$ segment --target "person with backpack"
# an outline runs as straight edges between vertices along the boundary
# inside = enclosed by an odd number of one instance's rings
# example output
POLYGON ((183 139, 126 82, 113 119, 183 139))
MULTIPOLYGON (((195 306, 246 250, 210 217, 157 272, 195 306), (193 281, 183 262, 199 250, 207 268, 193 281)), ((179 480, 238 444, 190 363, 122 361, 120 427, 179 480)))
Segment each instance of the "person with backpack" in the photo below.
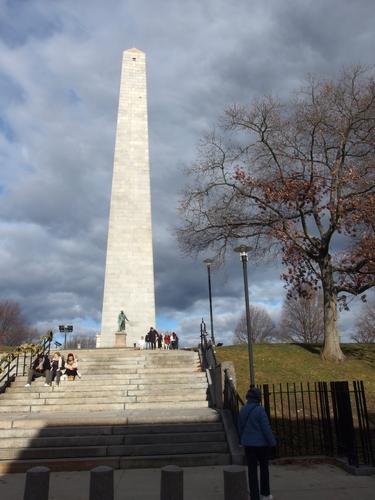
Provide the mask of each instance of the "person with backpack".
POLYGON ((276 440, 271 429, 267 414, 262 406, 260 406, 261 397, 261 393, 259 389, 255 387, 251 387, 246 395, 247 402, 240 410, 238 423, 240 439, 241 444, 244 445, 247 462, 250 493, 251 500, 272 500, 273 496, 270 493, 270 487, 268 461, 271 449, 276 446, 276 440), (259 487, 257 469, 259 463, 260 469, 260 489, 259 487))

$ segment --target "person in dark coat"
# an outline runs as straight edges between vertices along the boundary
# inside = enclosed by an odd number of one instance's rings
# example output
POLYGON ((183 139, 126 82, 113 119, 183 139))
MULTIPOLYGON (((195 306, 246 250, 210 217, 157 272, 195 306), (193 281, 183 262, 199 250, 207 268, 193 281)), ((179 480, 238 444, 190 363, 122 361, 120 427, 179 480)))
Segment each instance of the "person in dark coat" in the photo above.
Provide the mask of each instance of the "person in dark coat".
POLYGON ((146 337, 148 334, 150 346, 151 349, 156 349, 157 331, 152 327, 150 327, 150 329, 146 337))
POLYGON ((28 373, 28 378, 25 387, 29 387, 34 379, 38 377, 44 376, 46 380, 44 386, 49 386, 50 384, 46 382, 49 378, 49 374, 51 367, 49 359, 47 355, 39 354, 34 361, 28 373))
POLYGON ((261 394, 259 388, 251 388, 246 395, 247 402, 241 409, 239 415, 239 432, 241 444, 244 446, 247 461, 250 493, 251 500, 272 500, 273 498, 270 492, 270 488, 268 462, 268 458, 270 453, 270 448, 276 447, 276 441, 271 429, 267 414, 262 406, 260 406, 261 394), (258 476, 257 471, 258 461, 260 468, 260 490, 259 492, 258 476))
POLYGON ((157 335, 158 349, 162 349, 163 335, 158 333, 157 335))
POLYGON ((149 333, 148 332, 145 336, 145 341, 146 349, 150 349, 151 348, 150 337, 149 333))

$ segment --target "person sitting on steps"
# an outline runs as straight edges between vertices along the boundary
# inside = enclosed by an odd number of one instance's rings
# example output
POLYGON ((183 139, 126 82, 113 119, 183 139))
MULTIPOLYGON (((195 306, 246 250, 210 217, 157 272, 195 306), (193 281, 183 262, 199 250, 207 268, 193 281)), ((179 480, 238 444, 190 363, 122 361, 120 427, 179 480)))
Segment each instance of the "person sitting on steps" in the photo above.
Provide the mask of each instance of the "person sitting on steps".
POLYGON ((59 385, 61 376, 64 370, 64 366, 65 364, 64 359, 58 351, 54 353, 54 354, 51 361, 51 368, 49 372, 47 379, 46 377, 46 382, 50 385, 55 378, 56 380, 56 385, 59 385))
POLYGON ((48 356, 43 354, 38 354, 31 367, 28 373, 28 378, 25 387, 29 387, 34 379, 38 377, 44 376, 46 380, 44 386, 49 386, 48 380, 51 366, 48 356))
POLYGON ((68 378, 68 380, 75 380, 76 375, 80 378, 82 377, 78 371, 78 364, 76 359, 73 353, 69 353, 67 357, 67 358, 65 366, 65 374, 68 378))

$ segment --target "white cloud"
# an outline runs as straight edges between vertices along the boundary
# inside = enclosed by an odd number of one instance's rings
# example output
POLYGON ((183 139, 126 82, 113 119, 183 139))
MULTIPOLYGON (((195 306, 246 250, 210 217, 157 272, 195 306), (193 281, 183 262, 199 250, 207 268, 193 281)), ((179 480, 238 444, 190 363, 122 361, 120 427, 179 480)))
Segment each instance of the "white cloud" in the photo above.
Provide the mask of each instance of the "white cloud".
MULTIPOLYGON (((183 337, 189 340, 198 334, 201 315, 208 319, 206 274, 202 264, 182 257, 178 252, 173 234, 178 194, 184 184, 183 167, 192 161, 199 138, 215 121, 225 105, 234 102, 248 102, 254 96, 271 92, 287 95, 308 72, 334 72, 344 63, 355 61, 372 62, 375 37, 372 24, 374 9, 372 1, 352 2, 333 1, 329 10, 324 2, 250 2, 243 0, 236 1, 236 8, 225 0, 189 0, 185 2, 132 0, 126 2, 93 0, 89 2, 36 0, 32 2, 3 1, 0 10, 0 297, 18 299, 34 324, 43 326, 71 322, 95 329, 100 319, 118 92, 122 50, 136 45, 147 53, 148 67, 149 105, 155 263, 158 313, 174 320, 183 337)), ((243 308, 242 276, 239 263, 233 257, 214 277, 215 295, 214 306, 218 338, 227 338, 243 308)), ((251 302, 264 306, 274 319, 278 317, 284 292, 278 267, 269 262, 249 269, 251 302)), ((346 331, 353 320, 345 316, 341 327, 346 331)))

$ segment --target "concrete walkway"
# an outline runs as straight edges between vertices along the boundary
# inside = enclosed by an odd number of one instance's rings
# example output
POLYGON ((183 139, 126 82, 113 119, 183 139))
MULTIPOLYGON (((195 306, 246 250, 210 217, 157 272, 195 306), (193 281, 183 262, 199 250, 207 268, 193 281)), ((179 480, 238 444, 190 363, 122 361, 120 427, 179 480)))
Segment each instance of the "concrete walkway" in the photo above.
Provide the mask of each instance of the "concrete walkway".
MULTIPOLYGON (((353 476, 332 465, 312 465, 308 466, 294 465, 272 465, 271 470, 271 487, 275 500, 373 500, 375 488, 375 477, 361 476, 353 476)), ((159 500, 160 476, 160 470, 154 469, 139 469, 135 470, 115 470, 115 500, 159 500)), ((222 467, 198 467, 184 469, 184 500, 224 500, 222 467)), ((65 500, 69 498, 76 500, 88 500, 89 482, 89 472, 62 472, 51 474, 49 500, 65 500)), ((25 474, 0 475, 0 500, 22 500, 24 488, 25 474)))

